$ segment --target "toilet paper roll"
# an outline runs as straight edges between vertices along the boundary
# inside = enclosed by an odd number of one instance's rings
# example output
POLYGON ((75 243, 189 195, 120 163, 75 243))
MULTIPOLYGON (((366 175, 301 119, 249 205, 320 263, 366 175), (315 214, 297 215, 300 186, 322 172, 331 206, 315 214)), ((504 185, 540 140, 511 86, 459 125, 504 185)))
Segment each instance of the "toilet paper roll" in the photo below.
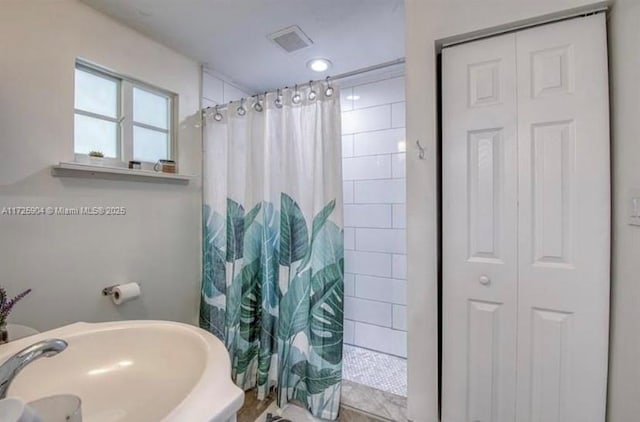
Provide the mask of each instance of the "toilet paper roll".
POLYGON ((120 305, 127 302, 139 297, 141 293, 140 287, 138 283, 134 282, 130 283, 118 285, 113 288, 112 298, 113 304, 120 305))

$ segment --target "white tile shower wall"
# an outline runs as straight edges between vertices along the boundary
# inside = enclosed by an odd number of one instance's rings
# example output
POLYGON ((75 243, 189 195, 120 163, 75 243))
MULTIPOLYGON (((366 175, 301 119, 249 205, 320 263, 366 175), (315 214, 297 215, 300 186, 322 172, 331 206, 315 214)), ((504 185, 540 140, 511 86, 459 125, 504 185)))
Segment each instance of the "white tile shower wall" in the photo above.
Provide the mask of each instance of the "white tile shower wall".
POLYGON ((398 204, 404 204, 406 196, 405 188, 406 184, 405 179, 386 179, 384 180, 363 180, 354 182, 354 203, 375 203, 398 204))
MULTIPOLYGON (((350 250, 345 247, 345 273, 362 274, 386 277, 391 277, 392 273, 392 266, 391 255, 384 253, 366 252, 350 250)), ((345 228, 346 233, 350 228, 345 228)))
POLYGON ((349 227, 392 228, 392 209, 386 204, 346 204, 344 207, 344 225, 349 227))
POLYGON ((210 71, 204 70, 202 74, 202 103, 203 107, 207 107, 225 104, 229 102, 238 100, 244 97, 249 97, 248 93, 226 81, 224 78, 215 75, 210 71))
MULTIPOLYGON (((349 296, 356 296, 362 298, 379 301, 405 305, 406 303, 406 280, 395 279, 391 278, 371 276, 359 274, 349 278, 349 291, 354 293, 349 296)), ((348 295, 347 291, 345 287, 345 294, 348 295)))
POLYGON ((342 87, 341 99, 343 135, 342 139, 344 192, 345 261, 345 343, 399 356, 406 357, 406 284, 405 131, 404 77, 394 77, 360 85, 342 87))
POLYGON ((393 329, 365 323, 355 322, 353 334, 354 336, 354 344, 358 346, 398 356, 406 357, 407 343, 407 335, 406 331, 393 329))

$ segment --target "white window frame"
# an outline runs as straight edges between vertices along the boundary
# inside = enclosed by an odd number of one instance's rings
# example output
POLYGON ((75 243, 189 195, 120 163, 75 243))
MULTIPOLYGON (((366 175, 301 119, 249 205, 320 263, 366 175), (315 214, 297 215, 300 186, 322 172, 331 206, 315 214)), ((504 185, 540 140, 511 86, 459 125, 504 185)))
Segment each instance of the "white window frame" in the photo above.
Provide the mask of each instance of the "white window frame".
MULTIPOLYGON (((115 118, 74 108, 74 119, 76 114, 99 119, 120 124, 117 133, 117 158, 106 157, 102 160, 105 164, 121 167, 126 167, 129 161, 134 160, 133 155, 133 130, 134 126, 161 132, 167 134, 168 142, 167 159, 177 161, 177 132, 178 98, 177 94, 130 77, 119 74, 83 60, 77 59, 74 70, 78 69, 82 71, 89 72, 103 78, 115 81, 118 85, 118 104, 117 117, 115 118), (168 125, 167 129, 134 121, 133 114, 133 92, 134 88, 167 98, 168 106, 168 125)), ((75 153, 75 139, 74 141, 74 154, 76 162, 86 162, 90 160, 88 154, 75 153)), ((156 162, 142 162, 143 168, 151 169, 156 162)))

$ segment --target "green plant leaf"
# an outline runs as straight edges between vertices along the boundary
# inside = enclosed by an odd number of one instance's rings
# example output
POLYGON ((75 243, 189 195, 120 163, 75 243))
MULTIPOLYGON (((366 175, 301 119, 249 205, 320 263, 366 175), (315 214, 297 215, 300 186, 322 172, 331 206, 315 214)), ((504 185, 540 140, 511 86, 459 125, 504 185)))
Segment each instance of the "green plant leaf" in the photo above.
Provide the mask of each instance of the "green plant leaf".
POLYGON ((224 250, 226 243, 225 218, 212 210, 207 204, 203 208, 203 266, 201 296, 199 318, 200 327, 212 333, 222 340, 225 341, 225 312, 224 303, 217 307, 213 302, 214 298, 226 295, 226 271, 224 250))
POLYGON ((201 297, 199 317, 199 323, 200 327, 210 332, 223 341, 225 340, 224 332, 225 320, 225 310, 208 304, 203 297, 201 297))
POLYGON ((309 394, 306 389, 306 384, 304 383, 300 383, 294 390, 293 395, 291 399, 298 402, 304 406, 306 407, 308 402, 308 394, 309 394))
POLYGON ((318 394, 323 392, 327 389, 336 384, 342 381, 341 371, 328 368, 321 369, 311 364, 307 361, 301 361, 291 366, 291 372, 297 375, 306 385, 306 390, 310 394, 318 394))
POLYGON ((232 262, 243 257, 244 218, 244 208, 238 203, 227 197, 226 236, 227 240, 226 255, 226 262, 232 262))
MULTIPOLYGON (((227 288, 226 301, 226 312, 225 325, 227 329, 233 330, 239 328, 242 297, 243 277, 247 277, 241 270, 233 279, 230 286, 227 288)), ((250 271, 249 267, 248 269, 244 271, 250 271)))
POLYGON ((239 320, 240 328, 240 336, 249 343, 254 343, 258 338, 261 330, 260 321, 261 305, 259 271, 260 263, 258 258, 243 267, 241 272, 242 282, 242 293, 240 303, 240 316, 239 320))
POLYGON ((297 401, 307 407, 308 394, 306 380, 306 372, 307 358, 296 346, 291 346, 288 368, 280 368, 287 373, 287 376, 283 378, 284 389, 287 393, 287 399, 297 401))
POLYGON ((310 256, 312 276, 311 280, 312 292, 311 292, 309 341, 316 354, 326 361, 332 364, 338 364, 342 361, 343 319, 344 315, 343 306, 344 287, 343 276, 343 232, 333 221, 328 221, 328 217, 335 207, 335 201, 330 201, 314 219, 314 230, 310 256))
MULTIPOLYGON (((313 242, 310 257, 312 273, 316 272, 331 264, 340 262, 344 258, 343 237, 343 232, 334 222, 327 221, 315 237, 313 242)), ((311 287, 315 290, 314 286, 311 287)))
POLYGON ((226 234, 225 229, 224 219, 220 214, 213 212, 209 206, 205 205, 203 208, 203 273, 202 292, 207 298, 212 298, 226 292, 226 272, 224 247, 226 242, 224 238, 226 234))
POLYGON ((278 241, 279 215, 273 204, 265 201, 262 205, 262 224, 260 270, 260 277, 262 302, 260 312, 260 347, 258 359, 257 385, 260 387, 268 384, 268 378, 273 355, 277 346, 278 312, 278 305, 280 298, 278 283, 278 241))
POLYGON ((262 203, 259 203, 256 205, 245 215, 244 220, 244 229, 245 231, 252 225, 261 209, 262 203))
MULTIPOLYGON (((210 220, 212 212, 209 206, 204 205, 202 210, 203 248, 203 264, 201 293, 205 296, 210 298, 214 296, 214 284, 213 280, 214 274, 214 268, 213 239, 214 235, 212 231, 210 220)), ((4 303, 4 298, 2 298, 2 303, 4 303)))
POLYGON ((267 384, 272 359, 277 343, 276 335, 277 325, 277 318, 269 313, 263 311, 261 314, 261 320, 260 347, 258 359, 258 367, 257 384, 260 386, 267 384))
POLYGON ((285 266, 289 266, 294 262, 298 261, 305 257, 309 247, 308 230, 304 216, 297 203, 290 197, 286 194, 282 192, 281 197, 280 224, 280 243, 279 264, 285 266))
POLYGON ((253 345, 245 350, 239 351, 236 356, 236 365, 234 369, 236 374, 242 374, 246 372, 251 363, 256 357, 258 354, 258 345, 253 345))
POLYGON ((279 260, 279 217, 278 213, 272 203, 264 202, 262 207, 263 211, 262 237, 261 254, 261 278, 262 286, 263 306, 267 312, 277 315, 277 307, 281 297, 278 284, 279 260))
POLYGON ((314 217, 312 227, 312 242, 314 238, 315 238, 322 228, 335 208, 336 203, 335 199, 328 202, 318 214, 314 217))
POLYGON ((343 325, 344 316, 343 309, 343 301, 344 289, 342 268, 343 264, 341 260, 338 264, 330 264, 313 275, 311 282, 314 287, 314 293, 311 298, 310 303, 311 308, 310 319, 309 340, 314 350, 321 358, 330 363, 337 364, 342 361, 343 325))
POLYGON ((223 335, 233 363, 233 377, 244 387, 249 388, 257 383, 259 388, 268 387, 272 361, 276 352, 279 360, 279 384, 282 390, 277 399, 296 400, 310 407, 309 399, 316 404, 327 391, 341 381, 340 367, 342 356, 343 317, 343 269, 342 230, 329 219, 336 207, 336 200, 330 201, 314 217, 309 228, 299 205, 287 194, 281 193, 280 213, 273 204, 265 201, 255 205, 246 214, 242 205, 228 198, 225 218, 206 207, 203 213, 203 294, 201 298, 200 324, 219 336, 223 335), (279 265, 289 267, 290 281, 285 294, 281 292, 278 280, 282 271, 279 265), (310 347, 304 349, 307 355, 293 345, 296 335, 302 336, 303 331, 310 347), (233 272, 231 277, 225 276, 226 271, 233 272))
MULTIPOLYGON (((328 219, 335 208, 335 200, 332 200, 327 203, 319 213, 315 215, 312 224, 311 248, 309 250, 299 268, 306 268, 313 256, 317 255, 318 243, 324 251, 327 247, 327 240, 323 239, 319 239, 325 231, 324 228, 327 223, 333 224, 336 227, 334 223, 328 221, 328 219)), ((323 261, 323 265, 334 261, 332 260, 323 261)), ((342 237, 339 238, 342 242, 342 237)))
POLYGON ((263 231, 262 226, 259 221, 255 218, 257 214, 256 210, 259 211, 260 207, 256 205, 246 217, 243 232, 243 254, 242 252, 243 263, 250 262, 261 259, 262 249, 262 235, 263 231))
POLYGON ((242 289, 242 294, 240 304, 240 336, 249 343, 252 343, 258 339, 260 331, 260 317, 262 300, 261 295, 261 282, 260 278, 262 238, 262 226, 256 218, 261 208, 261 204, 257 204, 245 217, 243 258, 241 271, 242 289))
POLYGON ((308 318, 310 299, 310 271, 305 271, 296 274, 292 280, 289 288, 282 298, 280 305, 280 309, 278 333, 278 338, 285 342, 297 333, 303 330, 308 326, 309 318, 308 318))

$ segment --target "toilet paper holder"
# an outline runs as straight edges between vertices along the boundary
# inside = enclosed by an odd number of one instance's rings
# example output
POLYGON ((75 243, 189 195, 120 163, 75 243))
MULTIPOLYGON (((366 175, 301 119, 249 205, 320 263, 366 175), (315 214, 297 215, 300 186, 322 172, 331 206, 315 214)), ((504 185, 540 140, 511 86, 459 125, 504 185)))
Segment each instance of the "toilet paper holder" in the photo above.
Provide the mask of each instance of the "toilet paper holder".
POLYGON ((116 284, 103 288, 102 291, 102 295, 105 296, 112 296, 114 293, 114 289, 120 284, 116 284))
MULTIPOLYGON (((104 287, 102 290, 102 295, 105 296, 113 296, 115 292, 115 288, 123 284, 121 283, 117 284, 115 284, 110 286, 104 287)), ((141 283, 137 283, 137 284, 141 286, 141 283)))
POLYGON ((130 283, 125 283, 108 286, 102 289, 102 294, 105 296, 110 297, 111 301, 117 306, 121 305, 132 300, 139 298, 141 294, 140 284, 136 282, 128 282, 130 283))

